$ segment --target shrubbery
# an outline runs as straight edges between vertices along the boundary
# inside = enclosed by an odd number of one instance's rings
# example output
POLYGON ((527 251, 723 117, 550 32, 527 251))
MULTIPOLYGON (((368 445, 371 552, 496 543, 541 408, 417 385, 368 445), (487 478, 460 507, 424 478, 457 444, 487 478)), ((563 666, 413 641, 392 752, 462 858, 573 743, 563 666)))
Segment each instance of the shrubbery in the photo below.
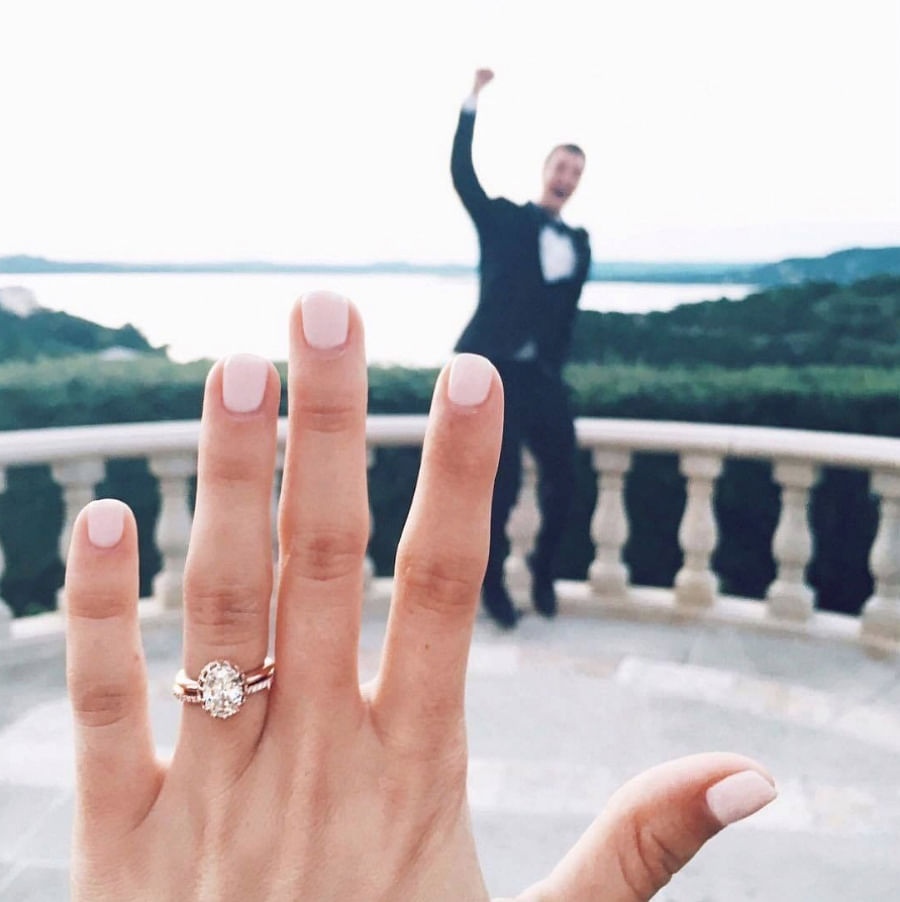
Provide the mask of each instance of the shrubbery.
POLYGON ((639 315, 580 311, 570 356, 575 361, 645 363, 655 366, 711 365, 738 369, 758 365, 858 365, 892 367, 900 366, 900 276, 876 276, 847 285, 822 282, 774 288, 737 301, 724 299, 679 305, 676 309, 639 315))

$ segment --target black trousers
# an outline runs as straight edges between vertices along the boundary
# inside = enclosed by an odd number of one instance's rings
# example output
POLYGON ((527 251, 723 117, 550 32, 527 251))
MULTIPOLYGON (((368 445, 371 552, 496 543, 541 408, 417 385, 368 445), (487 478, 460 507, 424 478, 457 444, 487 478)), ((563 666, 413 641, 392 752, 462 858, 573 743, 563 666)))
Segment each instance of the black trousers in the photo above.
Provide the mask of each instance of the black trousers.
POLYGON ((574 492, 575 482, 575 434, 568 389, 560 374, 550 372, 534 361, 494 361, 504 384, 504 424, 501 450, 492 503, 490 553, 485 579, 487 586, 503 581, 503 565, 510 547, 506 532, 508 517, 516 501, 521 483, 521 453, 523 443, 532 452, 538 466, 538 491, 541 522, 532 562, 534 571, 550 575, 574 492))

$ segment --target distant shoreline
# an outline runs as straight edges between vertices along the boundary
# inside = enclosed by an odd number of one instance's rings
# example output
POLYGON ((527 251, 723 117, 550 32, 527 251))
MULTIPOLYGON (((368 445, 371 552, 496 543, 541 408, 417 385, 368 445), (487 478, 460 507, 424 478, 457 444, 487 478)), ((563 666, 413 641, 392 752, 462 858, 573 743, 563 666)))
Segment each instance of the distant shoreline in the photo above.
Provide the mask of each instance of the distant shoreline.
MULTIPOLYGON (((851 248, 816 258, 793 258, 770 263, 599 261, 592 262, 589 279, 598 282, 624 282, 765 285, 794 284, 809 280, 849 282, 871 275, 900 273, 900 247, 881 248, 851 248)), ((28 255, 0 256, 0 275, 73 274, 232 274, 259 275, 316 273, 370 275, 429 275, 443 277, 474 277, 477 273, 476 266, 454 263, 422 264, 399 261, 373 262, 358 264, 299 264, 258 261, 131 263, 63 261, 28 255)))
MULTIPOLYGON (((348 275, 428 275, 444 277, 476 277, 478 267, 462 264, 419 264, 399 262, 352 264, 297 264, 254 261, 179 263, 130 263, 54 261, 42 258, 23 257, 15 258, 0 258, 0 275, 143 274, 219 274, 265 275, 317 273, 348 275)), ((744 275, 758 264, 607 262, 594 262, 589 276, 592 281, 617 282, 638 282, 745 283, 744 275)))

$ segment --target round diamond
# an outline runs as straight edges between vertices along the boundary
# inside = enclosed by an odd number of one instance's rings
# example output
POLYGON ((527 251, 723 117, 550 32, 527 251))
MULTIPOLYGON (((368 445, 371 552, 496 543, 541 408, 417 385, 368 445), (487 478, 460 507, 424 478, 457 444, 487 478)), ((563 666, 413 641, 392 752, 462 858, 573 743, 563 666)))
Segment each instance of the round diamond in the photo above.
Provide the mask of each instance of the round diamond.
POLYGON ((246 689, 243 674, 233 665, 226 661, 214 661, 204 666, 199 675, 197 681, 200 689, 203 708, 214 717, 227 718, 238 712, 245 699, 246 689))

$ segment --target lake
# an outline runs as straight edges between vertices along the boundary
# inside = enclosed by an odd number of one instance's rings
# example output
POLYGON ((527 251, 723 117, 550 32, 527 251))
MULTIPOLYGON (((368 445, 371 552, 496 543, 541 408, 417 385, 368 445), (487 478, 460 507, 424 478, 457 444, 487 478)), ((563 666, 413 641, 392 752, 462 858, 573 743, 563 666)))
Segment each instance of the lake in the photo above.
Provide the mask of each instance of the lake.
MULTIPOLYGON (((201 358, 216 358, 238 351, 255 353, 273 360, 287 360, 287 316, 294 299, 307 290, 324 287, 345 294, 360 308, 365 324, 368 359, 374 363, 394 363, 412 366, 440 366, 449 359, 454 343, 474 310, 477 294, 477 279, 473 276, 456 277, 384 274, 82 274, 7 275, 0 277, 0 287, 16 285, 31 289, 40 305, 114 327, 132 323, 155 345, 168 345, 171 358, 180 362, 201 358)), ((725 297, 739 300, 755 288, 747 285, 629 283, 625 282, 588 282, 579 304, 584 309, 638 313, 670 309, 680 303, 725 297)))

